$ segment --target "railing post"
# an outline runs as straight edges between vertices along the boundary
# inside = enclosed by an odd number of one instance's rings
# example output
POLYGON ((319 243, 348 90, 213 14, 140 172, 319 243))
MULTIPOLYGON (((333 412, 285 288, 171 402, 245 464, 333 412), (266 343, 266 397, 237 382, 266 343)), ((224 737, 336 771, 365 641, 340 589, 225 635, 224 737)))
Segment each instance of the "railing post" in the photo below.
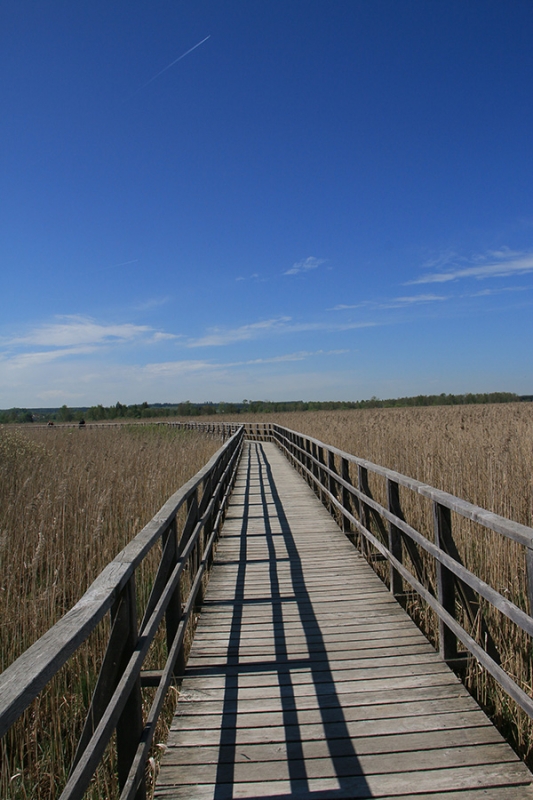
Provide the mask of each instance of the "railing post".
POLYGON ((321 465, 325 465, 324 452, 324 448, 318 445, 316 450, 319 464, 317 469, 319 484, 319 496, 322 503, 329 506, 329 501, 326 494, 327 486, 326 478, 327 474, 321 465))
POLYGON ((527 546, 526 551, 526 563, 528 586, 529 612, 530 616, 533 616, 533 548, 527 546))
MULTIPOLYGON (((305 444, 305 450, 307 454, 305 458, 305 464, 308 470, 312 472, 312 465, 313 467, 311 456, 311 445, 310 441, 306 437, 305 444)), ((308 483, 312 483, 311 477, 308 475, 306 475, 306 480, 307 478, 308 483)))
MULTIPOLYGON (((402 561, 402 545, 401 532, 396 526, 389 522, 388 527, 388 539, 389 549, 392 555, 401 563, 402 561)), ((402 514, 399 497, 399 486, 397 482, 387 479, 388 510, 396 516, 401 518, 402 514)), ((391 563, 389 569, 390 591, 395 596, 403 595, 403 581, 401 576, 391 563)))
MULTIPOLYGON (((330 493, 333 497, 337 499, 338 495, 338 486, 337 482, 333 476, 328 472, 328 488, 330 493)), ((328 449, 328 467, 330 471, 336 473, 335 459, 335 455, 332 451, 328 449)), ((332 501, 330 499, 329 504, 331 512, 335 507, 332 501)))
MULTIPOLYGON (((70 770, 71 774, 81 758, 103 714, 136 646, 138 638, 135 581, 135 572, 124 587, 111 610, 112 629, 108 646, 82 734, 79 741, 77 751, 70 770)), ((143 730, 141 680, 139 676, 134 685, 116 727, 117 768, 120 790, 125 785, 143 730)), ((146 796, 144 776, 135 796, 135 800, 145 800, 146 796)))
MULTIPOLYGON (((134 685, 117 724, 116 732, 117 748, 117 765, 120 790, 122 789, 127 780, 130 768, 134 759, 143 729, 141 683, 139 675, 134 685)), ((122 656, 122 672, 129 660, 136 646, 138 637, 135 583, 135 574, 133 574, 123 590, 127 632, 125 636, 124 649, 122 656)), ((143 800, 146 796, 144 777, 135 797, 135 800, 143 800)))
MULTIPOLYGON (((181 617, 181 591, 179 582, 170 600, 165 614, 166 624, 167 653, 171 652, 170 651, 176 635, 181 617)), ((162 536, 163 553, 168 545, 170 548, 170 555, 169 574, 176 565, 178 556, 177 524, 175 517, 170 526, 162 536)), ((176 669, 174 671, 176 675, 176 669)))
MULTIPOLYGON (((358 464, 358 487, 360 492, 367 495, 370 494, 368 482, 368 473, 367 469, 358 464)), ((370 531, 370 512, 369 508, 363 500, 360 500, 359 507, 359 513, 360 521, 364 528, 370 531)), ((368 541, 365 536, 361 533, 360 542, 360 550, 363 555, 368 556, 369 552, 369 546, 368 541)))
MULTIPOLYGON (((198 539, 194 550, 195 556, 194 561, 195 565, 194 574, 198 572, 204 554, 205 546, 207 540, 210 532, 212 521, 212 514, 210 514, 199 533, 198 539)), ((216 487, 217 477, 212 471, 203 481, 202 498, 200 505, 201 516, 205 512, 211 500, 212 493, 216 487)), ((204 595, 204 586, 203 581, 200 584, 196 598, 195 604, 197 608, 203 603, 204 595)))
MULTIPOLYGON (((319 466, 318 472, 319 476, 319 480, 322 487, 326 488, 326 472, 319 466)), ((318 460, 320 465, 324 464, 325 464, 324 451, 324 447, 317 447, 317 452, 318 460)))
MULTIPOLYGON (((187 499, 187 516, 178 545, 178 556, 182 553, 186 545, 196 526, 198 519, 198 491, 196 488, 187 499)), ((185 658, 183 646, 179 652, 174 668, 174 675, 179 676, 183 675, 185 668, 185 658)), ((182 615, 182 590, 181 585, 182 581, 178 584, 179 598, 180 620, 182 615)), ((189 566, 189 576, 191 571, 189 566)), ((194 557, 188 561, 194 560, 194 557)))
POLYGON ((333 452, 328 449, 328 467, 330 471, 327 475, 328 475, 328 481, 327 479, 329 493, 330 492, 336 499, 337 495, 337 483, 331 472, 336 473, 335 456, 333 452))
MULTIPOLYGON (((352 496, 349 490, 343 486, 342 489, 342 505, 349 513, 353 514, 352 496)), ((350 471, 348 458, 341 458, 341 476, 344 482, 352 484, 351 483, 350 471)), ((349 535, 350 540, 355 543, 352 529, 352 525, 347 517, 343 514, 343 522, 342 526, 345 533, 349 535)), ((357 510, 359 513, 359 506, 357 510)))
MULTIPOLYGON (((455 606, 455 582, 453 573, 437 560, 436 565, 437 587, 437 598, 446 611, 455 619, 456 615, 455 606)), ((446 540, 451 538, 451 513, 450 509, 433 500, 434 536, 436 545, 446 551, 446 540)), ((456 660, 458 655, 457 650, 457 640, 455 635, 439 617, 439 647, 442 658, 446 661, 456 660)))
POLYGON ((317 480, 315 484, 320 482, 320 475, 318 463, 318 451, 316 443, 313 442, 311 445, 311 450, 313 458, 313 466, 312 468, 313 474, 317 480))
MULTIPOLYGON (((111 609, 111 631, 109 641, 88 712, 85 723, 70 770, 70 775, 78 764, 101 719, 133 651, 137 642, 137 625, 134 574, 121 592, 111 609)), ((121 789, 127 777, 142 731, 142 717, 140 687, 140 680, 135 685, 117 727, 117 748, 119 780, 121 789)), ((146 795, 142 786, 137 796, 140 800, 146 795)))

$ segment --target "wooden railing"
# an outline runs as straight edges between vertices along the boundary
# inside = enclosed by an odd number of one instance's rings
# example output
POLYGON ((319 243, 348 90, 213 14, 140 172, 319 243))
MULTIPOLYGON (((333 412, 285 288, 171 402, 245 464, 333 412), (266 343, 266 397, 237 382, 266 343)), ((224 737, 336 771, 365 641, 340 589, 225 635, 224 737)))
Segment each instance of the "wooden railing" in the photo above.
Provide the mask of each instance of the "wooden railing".
POLYGON ((173 421, 169 422, 158 422, 159 425, 167 425, 171 427, 175 427, 181 429, 201 431, 206 434, 211 434, 224 437, 225 438, 234 434, 240 427, 238 423, 212 422, 194 422, 173 421))
POLYGON ((462 564, 452 531, 452 513, 474 522, 523 546, 527 573, 529 612, 533 607, 533 529, 505 518, 403 475, 347 453, 304 434, 270 423, 263 423, 261 437, 274 441, 307 480, 350 537, 357 533, 362 552, 369 556, 369 544, 374 548, 372 555, 388 562, 388 582, 392 593, 400 600, 405 599, 404 581, 436 612, 439 622, 439 644, 441 655, 454 668, 462 668, 469 652, 533 720, 533 700, 502 667, 498 651, 481 609, 481 597, 529 635, 533 637, 533 618, 468 569, 462 564), (434 542, 406 522, 400 501, 400 487, 428 499, 432 507, 434 542), (385 484, 386 506, 374 500, 369 484, 369 473, 379 477, 385 484), (480 631, 481 646, 458 620, 461 615, 480 631), (458 653, 457 641, 465 647, 467 652, 458 653), (432 559, 434 568, 430 571, 426 563, 432 559), (406 555, 412 571, 403 562, 406 555))
POLYGON ((4 735, 109 612, 111 616, 110 636, 86 722, 61 800, 82 798, 112 736, 116 730, 118 776, 122 800, 145 797, 145 768, 157 721, 170 684, 183 668, 183 644, 193 611, 202 601, 204 578, 223 519, 228 498, 232 489, 243 441, 243 427, 234 425, 234 433, 203 468, 168 500, 156 515, 102 572, 75 606, 0 676, 0 736, 4 735), (162 553, 140 624, 137 618, 136 573, 147 557, 159 548, 162 553), (166 625, 167 661, 157 670, 143 670, 146 656, 164 619, 166 625), (154 686, 156 690, 150 709, 143 721, 141 686, 154 686))
MULTIPOLYGON (((205 422, 164 421, 152 419, 139 420, 134 418, 124 418, 119 421, 115 420, 111 421, 69 422, 41 423, 34 423, 31 428, 47 428, 51 430, 70 428, 74 429, 113 428, 129 426, 154 426, 152 425, 175 427, 180 429, 195 430, 207 434, 211 434, 217 436, 221 436, 225 439, 234 434, 240 426, 238 423, 213 421, 205 422)), ((23 427, 28 424, 21 425, 23 427)))

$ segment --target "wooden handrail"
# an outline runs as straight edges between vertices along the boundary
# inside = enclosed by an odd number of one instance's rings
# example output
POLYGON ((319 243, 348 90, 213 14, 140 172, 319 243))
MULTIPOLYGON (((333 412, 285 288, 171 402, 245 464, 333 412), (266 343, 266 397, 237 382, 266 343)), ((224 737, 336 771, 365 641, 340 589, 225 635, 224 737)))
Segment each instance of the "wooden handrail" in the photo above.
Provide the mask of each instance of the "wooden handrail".
POLYGON ((4 735, 59 670, 77 650, 110 610, 112 625, 108 646, 71 773, 61 796, 62 800, 81 799, 115 729, 117 733, 117 758, 122 800, 145 797, 144 767, 164 698, 174 675, 191 615, 202 589, 202 580, 211 558, 211 552, 222 523, 227 502, 234 482, 244 434, 243 426, 234 426, 234 433, 202 469, 172 496, 140 532, 99 575, 75 606, 0 675, 0 736, 4 735), (144 659, 165 615, 169 637, 166 663, 158 675, 157 690, 147 722, 143 725, 140 689, 144 659), (140 628, 136 620, 135 575, 138 567, 162 538, 164 543, 160 565, 140 628), (191 566, 191 588, 183 605, 180 591, 182 575, 187 566, 191 566), (187 519, 181 531, 177 529, 178 511, 187 504, 187 519))

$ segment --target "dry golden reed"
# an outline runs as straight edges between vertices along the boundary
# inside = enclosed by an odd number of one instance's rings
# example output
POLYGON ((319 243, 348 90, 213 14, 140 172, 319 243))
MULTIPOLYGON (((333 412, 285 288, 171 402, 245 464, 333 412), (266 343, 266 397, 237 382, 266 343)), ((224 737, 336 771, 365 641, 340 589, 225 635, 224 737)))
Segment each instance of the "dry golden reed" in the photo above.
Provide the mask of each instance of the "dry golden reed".
POLYGON ((533 403, 514 403, 508 404, 376 409, 275 415, 275 422, 306 433, 353 454, 407 475, 506 517, 530 526, 532 522, 533 434, 533 403))
MULTIPOLYGON (((5 668, 71 608, 110 560, 139 532, 172 493, 196 473, 222 444, 221 439, 190 431, 182 431, 164 426, 129 425, 120 427, 76 428, 1 427, 0 432, 0 645, 1 669, 5 668)), ((106 625, 100 627, 32 706, 3 742, 0 796, 4 798, 54 798, 64 783, 99 667, 107 636, 106 625)), ((111 797, 116 788, 111 774, 101 769, 90 796, 111 797)), ((139 594, 147 592, 140 581, 139 594)))

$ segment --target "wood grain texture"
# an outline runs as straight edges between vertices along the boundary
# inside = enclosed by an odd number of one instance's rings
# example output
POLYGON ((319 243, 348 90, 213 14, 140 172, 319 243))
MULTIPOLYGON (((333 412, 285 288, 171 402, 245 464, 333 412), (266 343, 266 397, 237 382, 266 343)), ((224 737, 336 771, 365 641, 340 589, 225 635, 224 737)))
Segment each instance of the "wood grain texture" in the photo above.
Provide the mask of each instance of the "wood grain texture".
POLYGON ((310 489, 272 443, 247 442, 227 515, 155 791, 155 798, 202 800, 233 798, 416 798, 420 800, 514 800, 533 797, 529 772, 367 564, 310 489))

